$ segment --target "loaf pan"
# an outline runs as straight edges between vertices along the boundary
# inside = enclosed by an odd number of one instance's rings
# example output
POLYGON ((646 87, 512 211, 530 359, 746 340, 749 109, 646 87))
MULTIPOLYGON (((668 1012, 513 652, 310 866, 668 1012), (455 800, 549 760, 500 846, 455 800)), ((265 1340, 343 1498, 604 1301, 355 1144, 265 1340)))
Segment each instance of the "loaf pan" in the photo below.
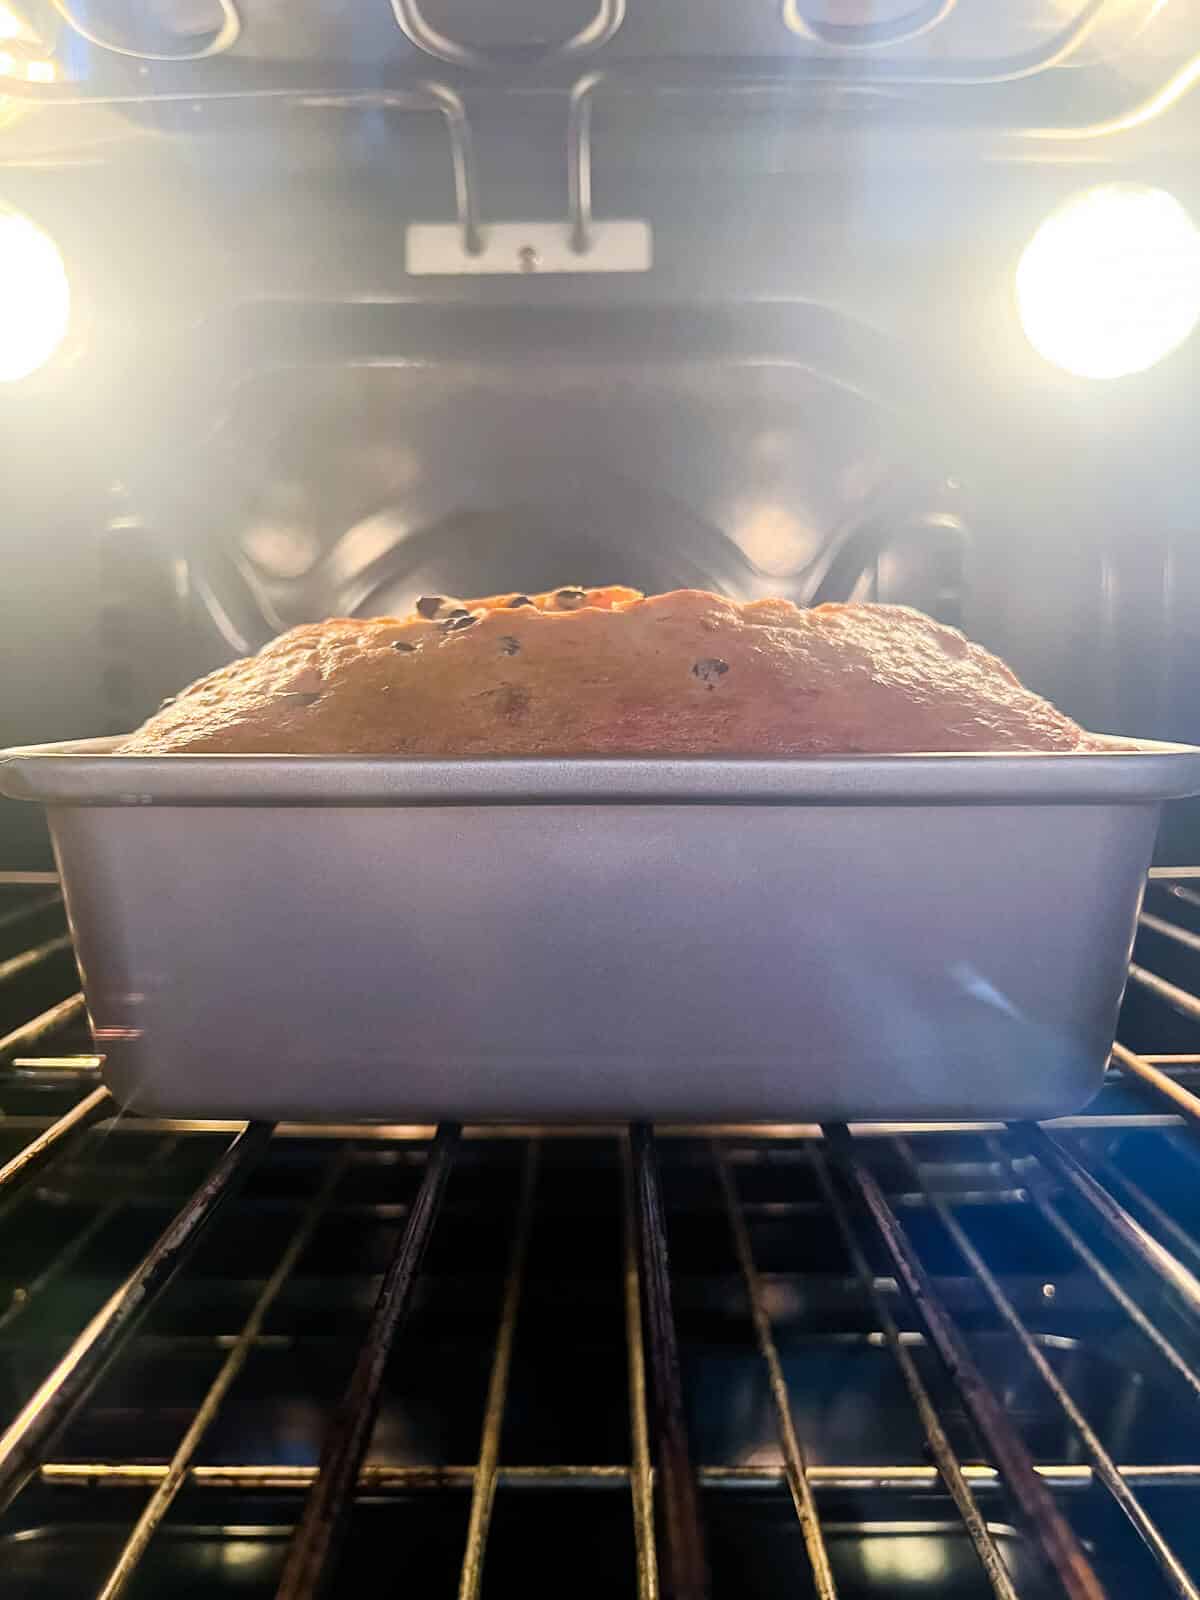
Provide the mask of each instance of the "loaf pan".
POLYGON ((203 1117, 435 1120, 440 1118, 713 1121, 1042 1117, 1079 1108, 1102 1082, 1162 801, 1200 791, 1200 749, 1148 743, 1120 753, 760 759, 443 760, 256 756, 119 757, 104 741, 6 752, 0 766, 5 793, 46 803, 104 1077, 117 1100, 141 1112, 203 1117))

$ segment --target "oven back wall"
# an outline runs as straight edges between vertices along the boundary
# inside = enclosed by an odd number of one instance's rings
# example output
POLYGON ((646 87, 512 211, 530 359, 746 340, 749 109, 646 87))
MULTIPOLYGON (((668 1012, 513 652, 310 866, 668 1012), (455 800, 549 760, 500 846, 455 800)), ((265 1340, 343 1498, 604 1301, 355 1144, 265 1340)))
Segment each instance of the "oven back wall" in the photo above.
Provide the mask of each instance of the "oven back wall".
MULTIPOLYGON (((651 219, 656 263, 649 274, 489 280, 411 278, 403 272, 405 223, 450 215, 444 132, 434 119, 361 114, 250 131, 209 126, 196 139, 128 112, 108 158, 13 167, 0 188, 60 241, 78 294, 78 343, 62 366, 0 395, 2 738, 11 743, 123 730, 186 680, 307 615, 391 607, 422 587, 494 588, 509 569, 531 587, 566 581, 705 582, 733 593, 850 594, 908 600, 963 623, 1035 686, 1091 726, 1186 740, 1200 736, 1192 669, 1200 592, 1188 399, 1198 373, 1191 345, 1144 376, 1098 386, 1056 375, 1023 342, 1012 305, 1012 271, 1024 240, 1066 193, 1116 175, 1163 181, 1196 210, 1195 180, 1173 154, 1106 149, 1087 169, 980 158, 952 139, 902 138, 878 122, 805 131, 743 99, 735 112, 616 99, 596 105, 597 211, 651 219)), ((562 215, 562 168, 535 113, 509 117, 487 112, 486 207, 491 216, 562 215)), ((11 866, 46 859, 40 824, 11 807, 0 813, 0 857, 11 866)))

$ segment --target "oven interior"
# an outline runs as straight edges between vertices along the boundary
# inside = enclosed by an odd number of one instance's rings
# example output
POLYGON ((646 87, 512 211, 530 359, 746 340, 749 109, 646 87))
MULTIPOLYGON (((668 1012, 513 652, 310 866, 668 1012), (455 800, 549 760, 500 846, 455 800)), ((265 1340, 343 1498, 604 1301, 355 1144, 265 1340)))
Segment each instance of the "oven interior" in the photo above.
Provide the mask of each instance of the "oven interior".
MULTIPOLYGON (((0 388, 0 744, 125 731, 188 679, 305 618, 404 609, 415 594, 600 582, 908 602, 965 627, 1087 726, 1196 741, 1195 340, 1144 372, 1103 384, 1055 370, 1023 338, 1011 285, 1021 251, 1042 220, 1082 188, 1160 185, 1196 214, 1194 6, 1129 0, 855 4, 798 0, 356 5, 223 0, 72 8, 26 6, 31 31, 1 87, 0 200, 51 234, 75 293, 69 339, 43 372, 0 388), (466 271, 472 248, 510 220, 530 227, 524 270, 466 271), (650 229, 649 270, 606 270, 607 224, 625 218, 650 229), (450 272, 412 272, 410 228, 434 224, 450 272), (547 271, 537 254, 556 227, 575 253, 547 271)), ((1089 1111, 1050 1127, 443 1129, 168 1123, 117 1115, 99 1084, 44 834, 32 808, 0 808, 0 1494, 3 1574, 19 1596, 357 1593, 385 1582, 429 1593, 773 1596, 1196 1595, 1199 1468, 1190 1418, 1200 1392, 1196 1100, 1197 813, 1179 803, 1164 823, 1110 1079, 1089 1111)))
POLYGON ((1085 1560, 1090 1595, 1187 1593, 1200 1566, 1194 1514, 1200 1479, 1190 1418, 1200 1384, 1195 955, 1200 895, 1166 870, 1151 881, 1114 1068, 1088 1111, 1049 1125, 548 1128, 430 1127, 203 1124, 119 1115, 98 1082, 54 885, 7 885, 0 927, 4 1120, 0 1130, 0 1397, 0 1542, 9 1590, 24 1596, 350 1594, 395 1577, 425 1593, 740 1596, 1054 1596, 1071 1592, 1062 1539, 1085 1560), (314 1566, 289 1566, 289 1542, 351 1421, 365 1431, 364 1466, 322 1505, 314 1566), (1030 1506, 1022 1461, 1049 1497, 1030 1506), (379 1376, 363 1410, 363 1362, 379 1376))

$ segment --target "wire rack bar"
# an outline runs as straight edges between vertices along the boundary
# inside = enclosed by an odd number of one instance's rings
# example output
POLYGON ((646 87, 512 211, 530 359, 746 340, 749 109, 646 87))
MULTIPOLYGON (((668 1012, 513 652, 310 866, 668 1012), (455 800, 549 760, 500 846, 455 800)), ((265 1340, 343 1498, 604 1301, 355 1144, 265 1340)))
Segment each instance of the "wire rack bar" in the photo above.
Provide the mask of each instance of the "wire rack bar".
POLYGON ((144 1180, 146 1174, 162 1167, 178 1149, 179 1138, 167 1136, 120 1194, 97 1210, 91 1219, 52 1259, 41 1271, 14 1293, 8 1306, 0 1316, 0 1334, 6 1333, 41 1295, 71 1267, 89 1245, 127 1204, 144 1180))
POLYGON ((268 1312, 312 1238, 349 1163, 352 1147, 346 1144, 327 1163, 325 1173, 280 1258, 255 1301, 236 1342, 230 1350, 151 1497, 130 1534, 112 1570, 97 1595, 97 1600, 115 1600, 125 1592, 141 1559, 185 1481, 196 1452, 232 1386, 243 1369, 268 1312))
POLYGON ((0 1511, 5 1510, 36 1468, 46 1449, 83 1402, 148 1310, 185 1262, 216 1214, 265 1151, 271 1135, 271 1124, 250 1124, 240 1133, 133 1272, 83 1330, 0 1439, 0 1511))
MULTIPOLYGON (((968 1470, 961 1464, 909 1348, 905 1345, 860 1244, 848 1211, 836 1190, 823 1152, 815 1144, 808 1147, 814 1174, 851 1261, 858 1282, 877 1319, 918 1414, 939 1476, 952 1498, 997 1600, 1019 1600, 1011 1578, 968 1483, 968 1470)), ((820 1481, 820 1470, 809 1468, 810 1481, 820 1481)))
POLYGON ((467 1538, 460 1577, 459 1600, 476 1600, 482 1586, 485 1551, 497 1485, 499 1449, 507 1399, 512 1355, 533 1217, 540 1148, 535 1140, 526 1149, 516 1222, 486 1400, 478 1463, 475 1469, 467 1538))
POLYGON ((936 1215, 1042 1381, 1076 1433, 1091 1462, 1096 1479, 1105 1487, 1153 1556, 1173 1593, 1181 1600, 1200 1600, 1200 1592, 1190 1580, 1188 1573, 1121 1473, 1099 1438, 1023 1322, 1014 1305, 949 1207, 927 1186, 920 1163, 908 1141, 899 1140, 895 1143, 911 1173, 927 1195, 936 1215))
POLYGON ((1194 1020, 1200 1020, 1200 1000, 1188 991, 1162 978, 1136 963, 1130 963, 1129 976, 1132 981, 1194 1020))
POLYGON ((68 933, 51 938, 16 955, 0 962, 0 984, 8 983, 57 955, 71 949, 72 941, 68 933))
MULTIPOLYGON (((998 1600, 1018 1599, 976 1498, 1009 1491, 1023 1508, 1072 1600, 1096 1600, 1104 1593, 1048 1491, 1083 1493, 1102 1487, 1127 1516, 1179 1600, 1200 1600, 1197 1588, 1135 1491, 1200 1488, 1200 1463, 1114 1462, 959 1219, 972 1198, 996 1199, 997 1188, 930 1188, 932 1168, 909 1138, 922 1131, 979 1133, 1010 1199, 1033 1206, 1199 1399, 1200 1375, 1080 1236, 1055 1203, 1064 1188, 1106 1234, 1200 1321, 1200 1279, 1150 1229, 1195 1264, 1200 1246, 1105 1155, 1088 1162, 1104 1184, 1059 1140, 1063 1130, 1200 1127, 1200 1100, 1152 1059, 1116 1045, 1112 1061, 1165 1110, 1148 1115, 1086 1115, 1050 1124, 1053 1134, 1032 1125, 938 1124, 828 1129, 828 1157, 808 1127, 634 1127, 620 1142, 625 1198, 624 1280, 631 1446, 630 1465, 501 1466, 499 1453, 533 1207, 538 1147, 527 1150, 476 1463, 390 1467, 363 1464, 386 1360, 406 1311, 420 1261, 413 1261, 390 1332, 373 1345, 374 1317, 342 1410, 369 1355, 379 1361, 373 1389, 360 1390, 351 1415, 358 1442, 329 1476, 326 1459, 337 1443, 338 1411, 318 1469, 261 1463, 197 1466, 199 1444, 261 1335, 265 1315, 332 1200, 333 1173, 352 1158, 349 1144, 336 1154, 241 1331, 221 1335, 225 1362, 171 1462, 38 1463, 133 1331, 134 1307, 75 1376, 76 1355, 146 1261, 73 1345, 0 1443, 0 1504, 7 1504, 33 1472, 45 1486, 142 1488, 150 1497, 98 1599, 118 1600, 180 1489, 286 1492, 307 1497, 278 1594, 292 1600, 316 1596, 331 1574, 356 1490, 384 1496, 452 1489, 472 1497, 459 1596, 479 1600, 493 1501, 498 1489, 564 1488, 631 1495, 639 1600, 659 1600, 654 1492, 659 1495, 663 1595, 693 1600, 709 1592, 697 1487, 725 1493, 788 1488, 814 1565, 814 1594, 834 1600, 833 1575, 813 1561, 813 1542, 825 1554, 817 1499, 860 1489, 903 1495, 946 1485, 998 1600), (934 1465, 810 1466, 799 1447, 762 1278, 754 1261, 747 1219, 761 1210, 740 1198, 735 1170, 752 1152, 711 1144, 761 1354, 766 1363, 783 1451, 783 1466, 690 1465, 686 1435, 656 1138, 769 1140, 784 1161, 810 1164, 825 1203, 770 1202, 760 1211, 807 1225, 826 1211, 834 1218, 859 1281, 924 1427, 934 1465), (960 1329, 934 1293, 901 1217, 911 1206, 933 1211, 1083 1445, 1086 1461, 1036 1465, 976 1368, 955 1366, 955 1346, 972 1361, 960 1329), (912 1298, 997 1466, 961 1464, 913 1358, 916 1334, 901 1334, 887 1304, 897 1284, 912 1298), (916 1178, 902 1195, 884 1192, 861 1153, 890 1138, 916 1178), (858 1236, 865 1224, 858 1202, 867 1207, 896 1271, 896 1282, 873 1273, 858 1236), (303 1579, 310 1587, 285 1588, 315 1501, 327 1504, 303 1579), (990 1401, 1024 1458, 1025 1481, 979 1417, 990 1401), (658 1473, 652 1472, 646 1390, 646 1356, 651 1362, 658 1473), (1039 1493, 1067 1533, 1062 1543, 1042 1512, 1030 1517, 1027 1499, 1039 1493), (28 1424, 24 1442, 11 1436, 55 1379, 60 1385, 28 1424)), ((249 1138, 269 1139, 271 1129, 209 1121, 109 1120, 114 1103, 98 1088, 51 1126, 34 1117, 8 1118, 7 1127, 37 1135, 0 1174, 0 1212, 25 1198, 21 1180, 90 1126, 169 1135, 150 1160, 164 1159, 174 1141, 189 1133, 237 1133, 223 1163, 249 1138)), ((0 1317, 0 1334, 16 1321, 31 1299, 64 1273, 129 1196, 124 1193, 108 1200, 0 1317)), ((397 1143, 400 1161, 432 1132, 423 1126, 354 1128, 287 1125, 282 1136, 397 1143)), ((31 1029, 34 1046, 83 1012, 77 994, 0 1040, 0 1054, 31 1029)), ((467 1129, 471 1139, 565 1137, 602 1131, 525 1127, 467 1129)), ((1133 979, 1186 1012, 1190 992, 1136 967, 1133 979)), ((397 1255, 403 1254, 429 1186, 448 1128, 438 1134, 397 1255)), ((68 945, 62 936, 15 957, 17 978, 68 945)), ((447 1154, 423 1233, 427 1242, 453 1156, 447 1154)), ((150 1281, 141 1311, 163 1288, 178 1262, 150 1281)), ((1174 926, 1147 915, 1151 933, 1174 926)), ((73 1085, 82 1077, 56 1069, 73 1085)))
POLYGON ((329 1428, 317 1473, 291 1543, 276 1600, 316 1600, 328 1583, 351 1510, 355 1485, 377 1413, 383 1377, 394 1342, 409 1309, 419 1269, 435 1223, 461 1131, 457 1123, 442 1124, 431 1147, 424 1176, 398 1247, 386 1272, 351 1380, 329 1428))
POLYGON ((1183 946, 1194 954, 1200 954, 1200 936, 1169 921, 1151 913, 1144 911, 1139 915, 1139 924, 1155 933, 1162 935, 1183 946))
POLYGON ((690 1460, 669 1271, 668 1245, 654 1136, 648 1124, 636 1123, 629 1128, 640 1270, 651 1372, 654 1436, 662 1529, 662 1587, 669 1600, 708 1600, 709 1576, 696 1482, 690 1460))
POLYGON ((1152 1219, 1155 1228, 1168 1236, 1176 1246, 1200 1263, 1200 1244, 1133 1180, 1119 1170, 1109 1156, 1100 1155, 1095 1158, 1095 1167, 1103 1176, 1108 1187, 1124 1194, 1134 1206, 1152 1219))
POLYGON ((629 1478, 633 1515, 637 1571, 638 1600, 658 1600, 659 1588, 646 1388, 646 1369, 636 1224, 636 1209, 631 1151, 627 1138, 619 1142, 623 1195, 623 1277, 631 1463, 629 1478))
POLYGON ((108 1114, 112 1105, 108 1091, 102 1087, 92 1091, 9 1160, 0 1170, 0 1195, 7 1201, 11 1192, 49 1159, 64 1148, 64 1144, 108 1114))
POLYGON ((1116 1244, 1127 1254, 1158 1277, 1178 1298, 1192 1317, 1200 1321, 1200 1282, 1181 1262, 1144 1228, 1083 1168, 1076 1158, 1043 1130, 1033 1125, 1019 1125, 1013 1128, 1014 1139, 1038 1160, 1041 1166, 1084 1202, 1116 1244))
MULTIPOLYGON (((1158 1352, 1196 1398, 1200 1400, 1200 1377, 1169 1338, 1162 1332, 1086 1243, 1075 1228, 1065 1219, 1043 1189, 1037 1177, 1031 1174, 1026 1185, 1030 1198, 1041 1215, 1081 1261, 1139 1331, 1158 1352)), ((1018 1182, 1018 1175, 1007 1153, 997 1140, 989 1138, 987 1143, 1001 1169, 1012 1174, 1013 1180, 1018 1182)))
POLYGON ((1200 868, 1181 869, 1177 871, 1173 869, 1162 870, 1152 868, 1149 875, 1152 887, 1157 887, 1177 902, 1195 908, 1200 908, 1200 894, 1181 883, 1173 881, 1162 882, 1163 878, 1171 879, 1177 876, 1192 879, 1200 877, 1200 868))
POLYGON ((70 1056, 28 1058, 18 1056, 0 1070, 0 1081, 7 1080, 18 1086, 58 1089, 62 1090, 77 1086, 81 1089, 96 1086, 101 1080, 100 1069, 104 1057, 93 1055, 74 1055, 70 1056))
POLYGON ((711 1149, 726 1208, 735 1251, 747 1293, 758 1347, 766 1366, 789 1489, 802 1532, 818 1600, 837 1600, 837 1589, 808 1475, 807 1463, 794 1428, 786 1382, 774 1338, 761 1280, 755 1265, 749 1231, 740 1208, 734 1177, 719 1145, 714 1140, 711 1149))
MULTIPOLYGON (((342 1143, 350 1138, 363 1145, 427 1144, 437 1131, 433 1124, 335 1123, 283 1122, 276 1125, 275 1139, 342 1143)), ((822 1137, 819 1124, 689 1124, 667 1123, 654 1125, 654 1136, 659 1142, 745 1139, 785 1147, 822 1137)), ((601 1123, 582 1126, 557 1123, 465 1124, 462 1136, 467 1143, 581 1140, 624 1136, 624 1124, 601 1123)), ((133 1137, 171 1133, 182 1134, 235 1135, 244 1125, 244 1120, 229 1118, 186 1118, 148 1115, 126 1116, 113 1105, 110 1115, 96 1125, 97 1132, 133 1137)), ((1183 1116, 1167 1110, 1110 1112, 1094 1110, 1049 1120, 1045 1125, 1055 1130, 1092 1131, 1172 1128, 1180 1125, 1183 1116)), ((849 1124, 856 1142, 884 1141, 907 1135, 1005 1133, 1008 1125, 994 1120, 915 1123, 890 1122, 849 1124)), ((21 1057, 6 1067, 0 1062, 0 1082, 27 1083, 26 1072, 36 1073, 45 1062, 47 1071, 55 1071, 61 1087, 90 1082, 91 1064, 78 1071, 55 1068, 52 1063, 72 1059, 21 1057)), ((33 1113, 15 1113, 4 1120, 8 1131, 39 1133, 53 1125, 54 1118, 33 1113)))
MULTIPOLYGON (((873 1491, 902 1495, 934 1489, 943 1481, 939 1470, 927 1464, 810 1465, 809 1480, 820 1495, 873 1491)), ((270 1463, 191 1466, 185 1480, 190 1489, 305 1494, 316 1480, 318 1468, 270 1463)), ((498 1467, 498 1486, 515 1489, 578 1489, 625 1492, 631 1485, 630 1467, 610 1464, 554 1464, 498 1467)), ((357 1491, 377 1496, 472 1488, 477 1467, 470 1463, 438 1465, 363 1465, 357 1480, 357 1491)), ((153 1488, 170 1470, 165 1463, 47 1462, 38 1471, 39 1481, 48 1486, 90 1490, 153 1488)), ((732 1492, 787 1488, 784 1466, 708 1464, 695 1469, 702 1488, 732 1492)), ((1118 1463, 1117 1472, 1134 1488, 1189 1489, 1200 1487, 1200 1463, 1118 1463)), ((1035 1464, 1037 1475, 1058 1492, 1086 1493, 1098 1482, 1089 1464, 1035 1464)), ((1004 1491, 1002 1475, 989 1464, 963 1464, 962 1474, 973 1493, 990 1494, 1004 1491)))
POLYGON ((1168 1102, 1194 1132, 1200 1132, 1200 1099, 1144 1057, 1133 1052, 1119 1042, 1114 1042, 1111 1056, 1124 1071, 1159 1099, 1168 1102))
MULTIPOLYGON (((61 891, 54 889, 50 889, 23 902, 19 905, 0 915, 0 933, 47 910, 62 903, 61 891)), ((0 883, 4 876, 0 873, 0 883)))
POLYGON ((59 1002, 0 1038, 0 1063, 4 1063, 42 1043, 46 1039, 83 1016, 85 1011, 85 1000, 81 991, 59 1002))
POLYGON ((1075 1534, 1058 1509, 1011 1420, 978 1369, 958 1329, 937 1296, 931 1280, 907 1234, 875 1178, 854 1154, 848 1130, 835 1124, 826 1131, 835 1158, 872 1217, 898 1278, 910 1297, 985 1444, 991 1452, 1044 1555, 1070 1600, 1104 1600, 1105 1592, 1075 1534))

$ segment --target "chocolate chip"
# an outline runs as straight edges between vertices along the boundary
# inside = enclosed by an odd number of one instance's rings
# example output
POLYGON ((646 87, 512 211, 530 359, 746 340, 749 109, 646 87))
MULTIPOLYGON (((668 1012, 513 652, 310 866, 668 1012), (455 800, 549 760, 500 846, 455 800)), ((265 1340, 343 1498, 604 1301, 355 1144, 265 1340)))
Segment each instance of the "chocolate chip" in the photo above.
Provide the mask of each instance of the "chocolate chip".
POLYGON ((511 685, 505 685, 497 697, 497 708, 500 715, 510 721, 519 721, 527 714, 530 704, 530 696, 527 690, 511 685))
POLYGON ((694 663, 691 669, 692 674, 707 684, 710 689, 715 686, 714 681, 729 671, 728 663, 719 658, 702 658, 694 663))
POLYGON ((508 609, 530 606, 534 606, 535 602, 526 594, 521 594, 513 597, 507 604, 508 609))
POLYGON ((576 587, 565 587, 555 592, 554 597, 556 604, 562 609, 574 610, 585 604, 587 596, 585 589, 576 587))
POLYGON ((439 596, 422 596, 417 599, 415 609, 420 616, 427 619, 434 619, 445 602, 445 597, 439 596))
POLYGON ((460 609, 450 613, 439 625, 443 632, 455 632, 471 626, 479 619, 468 611, 460 609))
POLYGON ((499 642, 502 653, 509 656, 513 656, 520 653, 521 647, 519 640, 513 636, 501 636, 499 642))
POLYGON ((401 653, 413 653, 417 650, 417 646, 405 640, 397 640, 393 641, 392 648, 401 653))

